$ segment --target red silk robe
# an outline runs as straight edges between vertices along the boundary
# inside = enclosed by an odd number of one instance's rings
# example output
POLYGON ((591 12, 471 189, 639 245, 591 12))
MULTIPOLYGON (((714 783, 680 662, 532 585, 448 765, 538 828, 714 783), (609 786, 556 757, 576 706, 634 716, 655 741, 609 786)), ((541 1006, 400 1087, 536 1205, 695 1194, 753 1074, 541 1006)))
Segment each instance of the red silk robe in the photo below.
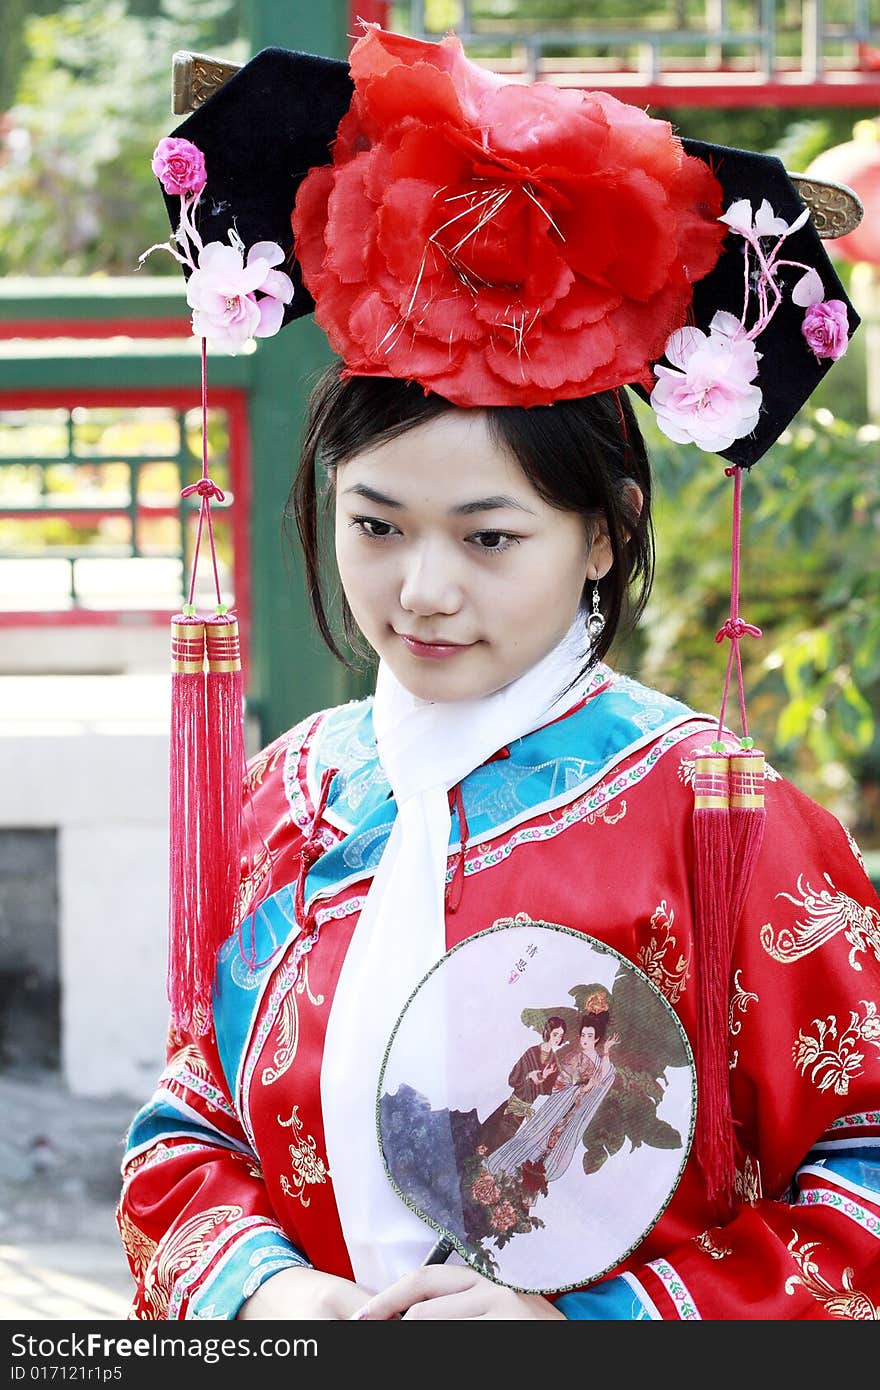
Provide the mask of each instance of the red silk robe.
MULTIPOLYGON (((352 1278, 326 1157, 320 1098, 323 1039, 336 980, 394 810, 371 746, 369 701, 310 717, 270 746, 249 767, 240 933, 220 954, 213 1025, 203 1037, 171 1035, 160 1085, 131 1128, 117 1220, 137 1286, 133 1318, 230 1318, 265 1277, 301 1262, 352 1278), (294 968, 295 944, 313 943, 294 968)), ((736 1213, 718 1226, 693 1152, 667 1209, 641 1244, 616 1270, 583 1291, 560 1295, 559 1306, 569 1319, 805 1319, 880 1318, 880 906, 850 835, 833 817, 772 772, 766 787, 767 829, 735 940, 728 1015, 731 1099, 739 1146, 736 1213)), ((694 757, 714 736, 709 720, 600 667, 586 702, 555 724, 528 736, 469 775, 451 797, 455 810, 447 876, 447 946, 517 914, 587 932, 636 964, 662 992, 697 1048, 692 842, 694 757)))

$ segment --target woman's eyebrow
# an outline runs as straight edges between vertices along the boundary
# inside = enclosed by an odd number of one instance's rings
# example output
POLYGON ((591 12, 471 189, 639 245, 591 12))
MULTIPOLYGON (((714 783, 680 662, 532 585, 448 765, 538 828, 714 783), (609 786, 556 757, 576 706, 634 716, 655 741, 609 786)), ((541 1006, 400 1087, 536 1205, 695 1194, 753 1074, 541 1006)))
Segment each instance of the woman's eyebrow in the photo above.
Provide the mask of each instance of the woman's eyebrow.
POLYGON ((513 509, 535 515, 525 504, 510 496, 504 495, 495 495, 465 503, 449 509, 451 513, 469 515, 477 512, 504 509, 513 509))
POLYGON ((357 484, 343 490, 345 494, 354 493, 378 505, 394 509, 403 509, 403 503, 387 496, 365 484, 357 484))
MULTIPOLYGON (((524 503, 511 496, 500 494, 467 502, 450 508, 449 513, 455 515, 469 515, 484 511, 512 509, 535 515, 524 503)), ((404 504, 398 500, 394 499, 363 483, 359 483, 343 490, 346 494, 353 493, 381 506, 398 510, 405 510, 404 504)))

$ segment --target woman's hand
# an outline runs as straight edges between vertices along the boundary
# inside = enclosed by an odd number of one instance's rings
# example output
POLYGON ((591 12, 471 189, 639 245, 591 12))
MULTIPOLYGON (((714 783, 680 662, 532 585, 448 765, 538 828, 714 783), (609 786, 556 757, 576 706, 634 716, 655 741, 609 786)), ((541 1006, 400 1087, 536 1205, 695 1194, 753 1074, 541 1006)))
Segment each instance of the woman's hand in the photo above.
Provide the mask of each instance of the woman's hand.
POLYGON ((237 1320, 307 1319, 324 1320, 349 1320, 370 1296, 368 1291, 353 1282, 304 1266, 296 1266, 281 1271, 267 1279, 239 1309, 237 1320))
POLYGON ((467 1266, 436 1265, 423 1267, 405 1276, 387 1289, 369 1299, 355 1316, 362 1320, 388 1320, 396 1318, 407 1320, 531 1320, 564 1319, 564 1315, 543 1296, 519 1293, 494 1283, 467 1266))

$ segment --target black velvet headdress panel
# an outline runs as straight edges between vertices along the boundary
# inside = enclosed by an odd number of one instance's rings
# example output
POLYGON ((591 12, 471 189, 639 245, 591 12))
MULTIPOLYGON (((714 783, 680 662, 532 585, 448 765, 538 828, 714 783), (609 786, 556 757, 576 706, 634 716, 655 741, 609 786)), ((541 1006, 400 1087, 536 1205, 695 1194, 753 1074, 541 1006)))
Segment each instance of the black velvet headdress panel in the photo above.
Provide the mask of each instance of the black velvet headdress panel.
MULTIPOLYGON (((233 227, 246 247, 262 241, 276 241, 285 251, 294 286, 293 302, 284 309, 284 324, 313 311, 315 303, 303 283, 290 223, 298 188, 309 169, 330 163, 338 124, 349 108, 354 88, 346 62, 271 47, 260 52, 172 133, 195 143, 205 156, 208 179, 196 219, 203 241, 224 240, 233 227)), ((761 358, 759 382, 763 398, 759 421, 752 432, 720 453, 737 466, 750 467, 768 450, 814 391, 833 362, 815 358, 802 335, 804 310, 792 301, 789 291, 804 273, 793 266, 777 273, 783 296, 776 313, 755 344, 761 358)), ((791 225, 805 206, 780 160, 770 156, 684 139, 684 151, 708 164, 722 187, 724 208, 743 198, 756 209, 764 200, 791 225)), ((715 268, 695 284, 689 322, 706 332, 719 309, 740 317, 743 308, 744 262, 742 238, 730 231, 715 268)), ((827 299, 845 303, 851 334, 860 321, 810 219, 786 241, 783 257, 817 269, 827 299)), ((165 194, 169 217, 175 226, 179 217, 179 199, 165 194)), ((647 400, 645 387, 634 382, 633 388, 647 400)))

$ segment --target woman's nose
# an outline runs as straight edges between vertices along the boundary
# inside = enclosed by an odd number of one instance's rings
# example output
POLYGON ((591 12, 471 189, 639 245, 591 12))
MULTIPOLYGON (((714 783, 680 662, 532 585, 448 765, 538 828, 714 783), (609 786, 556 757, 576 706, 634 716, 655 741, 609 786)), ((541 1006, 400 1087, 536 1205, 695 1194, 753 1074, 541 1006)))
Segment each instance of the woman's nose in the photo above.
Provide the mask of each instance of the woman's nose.
POLYGON ((400 602, 403 609, 421 616, 429 616, 436 613, 453 614, 461 607, 462 596, 460 584, 452 571, 449 555, 443 548, 425 545, 418 548, 409 558, 401 583, 400 602))

